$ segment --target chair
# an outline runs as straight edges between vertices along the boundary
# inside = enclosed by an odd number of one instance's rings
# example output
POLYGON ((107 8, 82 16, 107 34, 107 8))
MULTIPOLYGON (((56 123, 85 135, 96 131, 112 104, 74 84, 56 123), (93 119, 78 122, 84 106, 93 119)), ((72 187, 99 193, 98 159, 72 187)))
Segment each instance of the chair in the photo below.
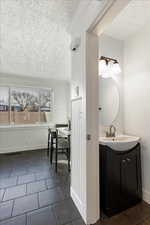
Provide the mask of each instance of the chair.
POLYGON ((61 153, 65 154, 67 158, 68 162, 68 171, 70 171, 70 137, 66 138, 65 139, 59 136, 57 128, 56 131, 52 131, 51 129, 50 133, 51 131, 50 136, 50 162, 52 165, 53 157, 53 153, 55 150, 55 170, 57 173, 58 158, 58 154, 61 153))
MULTIPOLYGON (((47 152, 47 156, 49 156, 50 144, 51 140, 50 137, 51 133, 51 129, 49 127, 48 132, 48 143, 47 152)), ((56 124, 55 126, 56 130, 58 128, 62 128, 65 127, 63 128, 68 127, 68 124, 56 124)))
POLYGON ((69 126, 67 125, 69 124, 56 124, 55 127, 58 128, 63 128, 64 126, 64 128, 69 126))
POLYGON ((47 155, 49 158, 49 154, 51 158, 51 154, 48 153, 52 153, 50 152, 54 150, 52 148, 54 140, 56 139, 55 130, 54 130, 50 128, 48 130, 48 142, 47 155))
POLYGON ((48 143, 47 152, 47 156, 49 156, 49 151, 50 143, 50 139, 51 129, 49 127, 48 132, 48 143))

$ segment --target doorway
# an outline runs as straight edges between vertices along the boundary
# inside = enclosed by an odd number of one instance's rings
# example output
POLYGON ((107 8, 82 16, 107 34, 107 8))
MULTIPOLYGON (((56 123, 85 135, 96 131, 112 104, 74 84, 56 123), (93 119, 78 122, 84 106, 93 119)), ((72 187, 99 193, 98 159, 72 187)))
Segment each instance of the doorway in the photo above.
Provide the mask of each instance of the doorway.
MULTIPOLYGON (((141 138, 142 152, 142 168, 143 172, 142 176, 143 180, 143 198, 146 203, 143 204, 150 208, 147 204, 149 202, 149 190, 147 174, 149 170, 149 166, 145 166, 147 163, 146 155, 143 149, 147 149, 149 151, 146 145, 146 129, 144 117, 146 118, 149 108, 145 104, 145 111, 140 111, 139 100, 141 99, 143 105, 147 98, 147 102, 150 94, 146 84, 148 81, 148 71, 146 68, 147 57, 143 57, 139 63, 137 55, 145 54, 146 55, 148 51, 145 43, 148 43, 149 31, 147 25, 149 21, 148 11, 150 6, 149 2, 135 1, 128 1, 117 13, 112 7, 106 15, 96 27, 94 31, 99 37, 100 48, 99 51, 99 58, 102 56, 118 60, 122 71, 119 76, 115 76, 113 80, 115 80, 117 91, 115 89, 112 96, 116 95, 115 102, 116 107, 113 114, 113 118, 106 124, 106 112, 103 118, 100 111, 101 116, 100 127, 100 136, 106 136, 106 131, 108 131, 108 126, 113 123, 117 129, 117 134, 124 134, 133 135, 141 138), (142 20, 140 19, 140 15, 143 15, 142 20), (132 20, 133 17, 136 25, 132 20), (142 123, 142 129, 140 128, 142 123)), ((107 89, 105 81, 100 84, 107 89)), ((99 105, 100 110, 106 106, 99 105)), ((112 115, 108 114, 108 120, 112 115)), ((104 101, 107 102, 106 95, 104 101)), ((141 218, 143 219, 144 215, 142 214, 141 218)), ((143 209, 140 205, 139 208, 143 209)), ((110 102, 113 102, 112 98, 110 102)), ((119 3, 118 7, 120 7, 119 3)))

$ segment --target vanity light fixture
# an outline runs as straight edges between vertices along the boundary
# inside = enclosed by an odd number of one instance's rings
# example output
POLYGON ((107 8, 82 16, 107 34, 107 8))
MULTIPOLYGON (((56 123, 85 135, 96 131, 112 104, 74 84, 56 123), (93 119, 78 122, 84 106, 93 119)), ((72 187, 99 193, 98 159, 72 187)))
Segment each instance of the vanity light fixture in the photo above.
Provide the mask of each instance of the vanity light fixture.
POLYGON ((114 74, 120 74, 121 73, 121 69, 119 64, 117 60, 116 62, 114 62, 112 69, 114 74))
POLYGON ((118 74, 121 73, 121 69, 118 61, 115 59, 103 56, 101 56, 99 60, 99 75, 103 77, 104 78, 106 78, 113 77, 113 76, 118 74))
POLYGON ((107 68, 107 64, 106 60, 102 59, 99 61, 99 71, 101 74, 99 75, 101 75, 106 72, 107 68))

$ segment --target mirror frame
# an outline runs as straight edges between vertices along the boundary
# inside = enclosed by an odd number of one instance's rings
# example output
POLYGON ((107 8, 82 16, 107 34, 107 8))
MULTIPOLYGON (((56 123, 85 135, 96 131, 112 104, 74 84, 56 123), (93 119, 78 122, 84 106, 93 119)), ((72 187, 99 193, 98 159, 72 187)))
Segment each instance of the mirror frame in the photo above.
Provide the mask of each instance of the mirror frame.
POLYGON ((99 97, 100 95, 100 84, 101 80, 111 80, 113 81, 117 91, 118 95, 118 105, 117 107, 118 109, 116 113, 111 122, 105 123, 103 123, 103 122, 100 117, 101 117, 101 112, 103 107, 101 106, 100 101, 100 96, 99 99, 99 107, 100 105, 99 109, 100 111, 99 116, 100 122, 102 126, 108 126, 115 122, 117 119, 118 115, 120 111, 120 98, 121 98, 120 94, 120 90, 116 80, 112 78, 105 78, 99 77, 99 97))

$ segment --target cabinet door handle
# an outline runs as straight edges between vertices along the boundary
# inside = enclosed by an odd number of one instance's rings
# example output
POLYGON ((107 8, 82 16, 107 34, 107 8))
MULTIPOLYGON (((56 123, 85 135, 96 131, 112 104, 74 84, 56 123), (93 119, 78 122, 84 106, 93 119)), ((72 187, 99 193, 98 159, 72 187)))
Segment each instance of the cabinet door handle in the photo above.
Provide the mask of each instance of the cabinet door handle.
POLYGON ((122 160, 122 163, 126 163, 126 160, 122 160))
POLYGON ((130 162, 132 160, 129 158, 127 158, 127 161, 130 162))

